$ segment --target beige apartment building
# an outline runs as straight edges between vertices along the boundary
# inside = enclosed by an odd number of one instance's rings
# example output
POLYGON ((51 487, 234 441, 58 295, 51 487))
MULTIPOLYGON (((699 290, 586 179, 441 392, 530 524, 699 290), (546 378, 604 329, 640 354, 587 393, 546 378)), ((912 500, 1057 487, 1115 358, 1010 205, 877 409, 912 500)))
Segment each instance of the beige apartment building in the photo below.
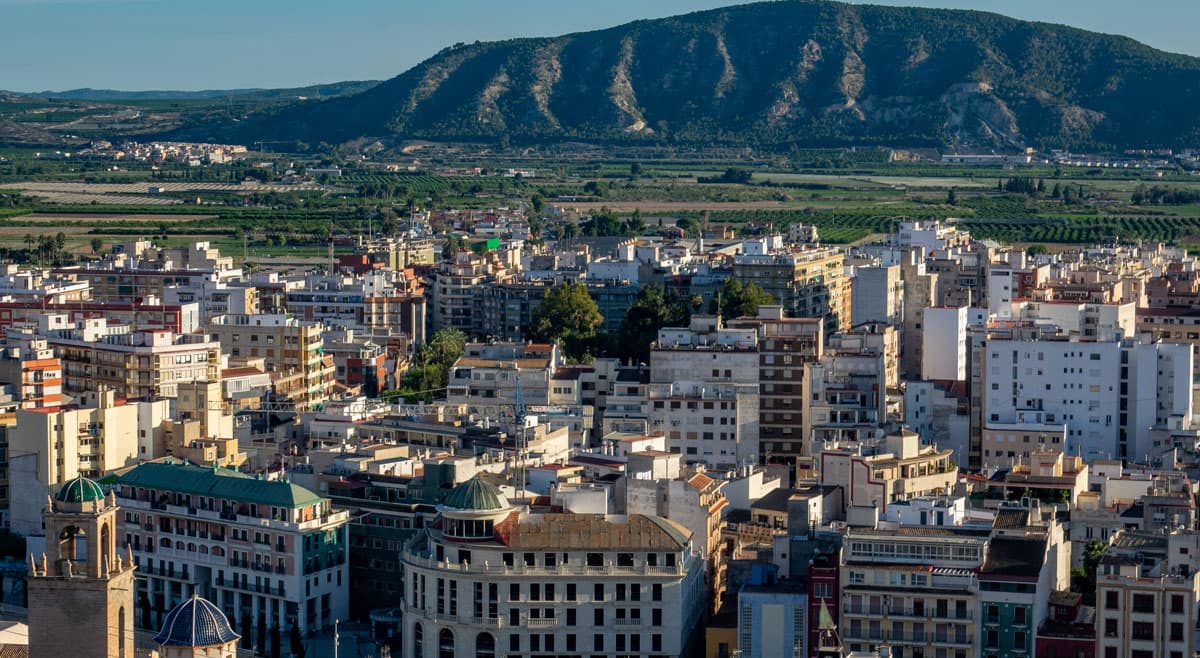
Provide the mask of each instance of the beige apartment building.
POLYGON ((197 380, 220 381, 220 344, 200 334, 179 334, 167 329, 149 329, 135 330, 126 325, 109 325, 103 317, 79 321, 73 328, 46 331, 48 345, 58 350, 63 366, 63 391, 72 394, 109 388, 118 399, 153 399, 163 397, 175 397, 178 384, 197 380))
POLYGON ((825 335, 831 335, 850 326, 851 308, 850 284, 844 278, 844 255, 840 250, 830 247, 791 247, 787 251, 758 255, 745 254, 737 256, 734 261, 734 275, 745 284, 753 283, 771 295, 793 317, 815 317, 825 319, 825 335))
MULTIPOLYGON (((267 372, 271 375, 273 384, 283 381, 287 382, 287 391, 280 396, 282 401, 294 404, 297 410, 309 410, 329 399, 334 379, 335 367, 331 356, 325 355, 321 323, 300 320, 284 314, 265 315, 227 315, 215 317, 207 328, 211 336, 234 361, 262 358, 267 372)), ((276 394, 281 393, 281 387, 276 386, 276 394)))

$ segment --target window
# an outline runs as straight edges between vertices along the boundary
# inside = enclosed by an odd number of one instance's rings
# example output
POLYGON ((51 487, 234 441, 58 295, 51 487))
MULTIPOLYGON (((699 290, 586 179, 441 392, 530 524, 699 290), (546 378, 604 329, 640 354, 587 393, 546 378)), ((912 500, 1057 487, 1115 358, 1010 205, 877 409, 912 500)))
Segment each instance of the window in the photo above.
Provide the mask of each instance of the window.
POLYGON ((1171 613, 1176 614, 1182 614, 1184 611, 1184 599, 1183 595, 1172 595, 1171 600, 1171 613))
POLYGON ((1026 625, 1026 608, 1018 606, 1014 610, 1014 624, 1021 625, 1026 625))
POLYGON ((1183 623, 1171 623, 1170 628, 1170 640, 1174 642, 1180 642, 1184 640, 1183 631, 1183 623))
POLYGON ((1118 604, 1119 596, 1117 591, 1107 591, 1105 594, 1105 609, 1111 610, 1115 610, 1119 608, 1119 602, 1118 604))
POLYGON ((1104 631, 1105 637, 1117 637, 1118 631, 1118 621, 1113 618, 1106 618, 1104 621, 1104 631))
POLYGON ((576 593, 576 583, 568 583, 566 593, 566 601, 575 601, 577 596, 576 593))
POLYGON ((568 608, 566 611, 566 626, 576 626, 576 616, 577 610, 574 608, 568 608))
POLYGON ((662 626, 662 608, 653 608, 651 616, 651 626, 662 626))
POLYGON ((1154 640, 1154 624, 1151 622, 1135 622, 1132 623, 1132 630, 1131 634, 1133 639, 1138 640, 1154 640))
POLYGON ((604 610, 600 608, 594 610, 594 620, 593 625, 599 627, 604 627, 604 610))
POLYGON ((1154 613, 1154 596, 1149 594, 1134 594, 1133 596, 1132 607, 1134 612, 1145 613, 1154 613))
POLYGON ((595 634, 593 640, 593 650, 598 651, 604 651, 604 634, 595 634))
POLYGON ((662 584, 653 584, 652 587, 652 597, 651 597, 653 601, 662 601, 662 584))

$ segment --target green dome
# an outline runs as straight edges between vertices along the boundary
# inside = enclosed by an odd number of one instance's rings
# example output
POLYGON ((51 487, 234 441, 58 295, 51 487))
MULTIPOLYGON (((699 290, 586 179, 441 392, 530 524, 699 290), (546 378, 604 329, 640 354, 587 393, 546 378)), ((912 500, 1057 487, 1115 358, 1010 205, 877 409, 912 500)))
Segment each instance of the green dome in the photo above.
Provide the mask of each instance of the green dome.
POLYGON ((102 501, 105 495, 102 489, 95 481, 80 476, 64 484, 56 496, 56 500, 60 502, 76 503, 102 501))
POLYGON ((443 507, 454 510, 487 512, 507 509, 510 506, 496 487, 478 478, 474 478, 460 484, 453 489, 443 502, 443 507))

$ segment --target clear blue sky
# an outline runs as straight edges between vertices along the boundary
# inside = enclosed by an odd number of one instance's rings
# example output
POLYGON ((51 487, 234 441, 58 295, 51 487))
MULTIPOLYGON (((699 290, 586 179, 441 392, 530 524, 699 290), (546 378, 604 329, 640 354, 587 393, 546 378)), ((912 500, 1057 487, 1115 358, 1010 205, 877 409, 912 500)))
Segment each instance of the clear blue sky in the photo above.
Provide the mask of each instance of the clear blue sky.
MULTIPOLYGON (((4 25, 3 54, 0 58, 0 89, 23 91, 56 90, 83 87, 127 89, 196 89, 293 86, 352 79, 381 79, 392 77, 451 43, 529 36, 546 36, 611 26, 639 18, 652 18, 739 3, 716 0, 219 0, 0 0, 0 25, 4 25)), ((968 8, 995 11, 1020 18, 1067 24, 1096 31, 1125 34, 1164 50, 1200 56, 1200 42, 1193 36, 1200 21, 1200 0, 874 0, 880 4, 968 8)))

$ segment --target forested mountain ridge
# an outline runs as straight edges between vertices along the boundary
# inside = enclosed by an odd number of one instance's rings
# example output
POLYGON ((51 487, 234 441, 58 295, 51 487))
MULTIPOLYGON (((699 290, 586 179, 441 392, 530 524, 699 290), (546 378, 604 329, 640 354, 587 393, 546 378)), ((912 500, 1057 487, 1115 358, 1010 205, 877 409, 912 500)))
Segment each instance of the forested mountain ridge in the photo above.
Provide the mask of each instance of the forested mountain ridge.
POLYGON ((230 123, 195 126, 183 131, 196 138, 341 142, 364 137, 538 141, 580 140, 595 141, 746 144, 762 146, 878 144, 972 148, 1193 146, 1200 142, 1200 59, 1158 51, 1125 37, 1097 34, 1069 27, 1021 21, 986 12, 889 7, 794 0, 737 6, 552 38, 534 38, 453 46, 398 76, 360 94, 274 109, 230 123))

